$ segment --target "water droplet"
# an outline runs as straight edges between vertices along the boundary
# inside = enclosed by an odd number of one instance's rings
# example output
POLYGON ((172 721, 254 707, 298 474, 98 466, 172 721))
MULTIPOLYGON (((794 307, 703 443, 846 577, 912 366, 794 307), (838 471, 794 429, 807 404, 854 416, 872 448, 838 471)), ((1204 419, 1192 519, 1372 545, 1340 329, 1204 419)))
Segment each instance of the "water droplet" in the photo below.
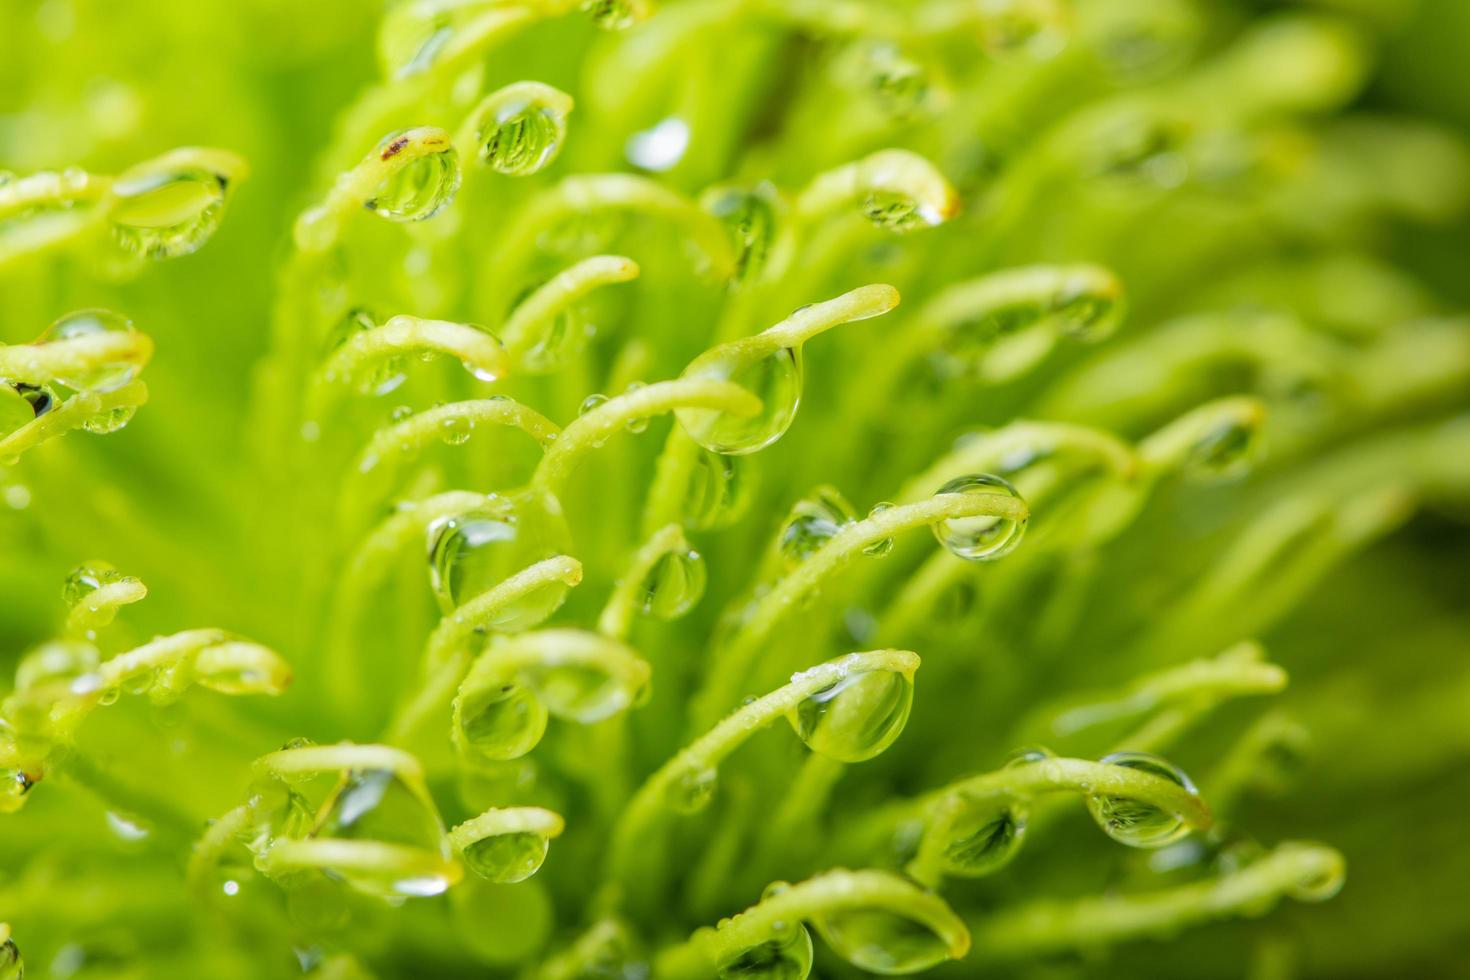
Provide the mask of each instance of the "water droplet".
POLYGON ((462 445, 469 441, 474 427, 474 421, 468 418, 456 416, 452 416, 444 419, 441 423, 441 438, 444 443, 453 446, 462 445))
POLYGON ((717 787, 718 779, 717 769, 711 768, 687 769, 674 778, 668 785, 668 806, 676 813, 690 815, 697 813, 705 809, 712 800, 717 787))
POLYGON ((1019 851, 1026 828, 1027 814, 1025 807, 1016 802, 996 809, 984 808, 966 815, 949 828, 949 840, 943 851, 946 871, 957 876, 980 877, 993 873, 1008 863, 1019 851))
POLYGON ((788 569, 794 568, 824 545, 848 524, 856 520, 856 512, 835 487, 824 486, 818 488, 794 506, 779 538, 779 548, 788 569))
POLYGON ((25 973, 24 961, 18 947, 12 938, 7 937, 4 942, 0 944, 0 980, 22 980, 25 973))
MULTIPOLYGON (((430 528, 429 560, 431 584, 446 614, 536 562, 571 551, 570 535, 558 501, 552 495, 530 489, 507 495, 493 495, 478 508, 441 521, 430 528)), ((559 581, 549 583, 501 609, 494 619, 482 625, 505 632, 515 632, 530 628, 548 617, 564 600, 569 586, 559 581)))
POLYGON ((670 551, 659 558, 642 583, 641 612, 667 621, 676 619, 687 613, 702 597, 706 584, 707 573, 703 557, 696 550, 670 551))
MULTIPOLYGON (((406 365, 402 357, 379 358, 364 370, 358 380, 358 388, 362 394, 380 396, 388 394, 402 385, 406 379, 406 365)), ((327 336, 327 351, 335 350, 357 335, 371 330, 377 327, 376 317, 367 309, 359 307, 350 309, 334 326, 327 336)))
MULTIPOLYGON (((418 156, 398 166, 379 184, 365 204, 368 209, 383 217, 396 222, 415 222, 431 218, 452 201, 460 182, 460 173, 456 151, 444 139, 435 150, 418 156)), ((384 159, 391 157, 402 141, 412 141, 411 131, 401 131, 385 137, 378 145, 375 152, 384 159)))
POLYGON ((193 680, 206 689, 230 695, 266 694, 279 695, 290 685, 291 675, 289 667, 273 654, 247 643, 228 641, 203 651, 193 665, 193 680))
MULTIPOLYGON (((312 830, 312 837, 380 842, 411 847, 448 858, 444 829, 430 798, 421 786, 413 785, 403 776, 383 768, 345 771, 317 817, 312 830)), ((409 875, 394 869, 334 869, 334 873, 357 890, 382 897, 437 895, 448 887, 449 881, 441 876, 417 873, 409 875)))
POLYGON ((70 686, 75 680, 96 670, 101 660, 99 651, 93 644, 72 640, 56 640, 45 643, 24 655, 16 669, 15 684, 16 691, 31 691, 54 685, 70 686))
POLYGON ((649 172, 661 173, 671 170, 680 162, 688 148, 690 140, 690 128, 685 121, 676 117, 667 117, 646 130, 633 133, 627 140, 625 146, 625 157, 635 166, 649 172))
POLYGON ((487 760, 507 760, 522 757, 538 744, 545 731, 548 719, 547 707, 534 692, 519 684, 506 684, 500 687, 490 686, 462 693, 455 707, 456 742, 463 751, 487 760))
MULTIPOLYGON (((812 968, 814 952, 810 932, 801 924, 791 923, 775 939, 748 949, 728 959, 718 967, 719 980, 805 980, 812 968)), ((771 931, 778 932, 774 923, 771 931)))
POLYGON ((685 496, 683 511, 685 522, 695 530, 712 530, 729 526, 743 516, 752 499, 751 484, 746 461, 738 457, 718 454, 701 448, 691 468, 685 496))
MULTIPOLYGON (((650 422, 649 416, 628 418, 624 424, 625 430, 633 434, 640 434, 646 431, 650 422)), ((625 389, 624 394, 631 394, 647 386, 641 381, 634 381, 629 383, 625 389)))
POLYGON ((803 381, 802 358, 800 348, 783 348, 766 353, 753 354, 740 349, 723 346, 712 349, 694 360, 684 373, 684 377, 695 377, 734 382, 762 400, 761 410, 753 416, 741 416, 715 409, 679 408, 676 417, 687 433, 703 447, 717 453, 742 455, 756 452, 777 441, 790 427, 799 406, 803 381))
POLYGON ((1165 189, 1178 187, 1190 176, 1190 167, 1187 152, 1192 134, 1186 121, 1139 109, 1120 113, 1102 120, 1088 142, 1088 152, 1084 172, 1101 177, 1165 189))
POLYGON ((68 606, 74 608, 94 592, 104 586, 128 580, 129 577, 124 575, 109 563, 102 561, 91 561, 75 567, 68 575, 63 586, 63 597, 68 606))
POLYGON ((104 435, 115 432, 125 427, 136 416, 136 406, 121 406, 84 419, 82 426, 84 430, 93 434, 104 435))
POLYGON ((1198 479, 1221 480, 1239 477, 1247 473, 1253 465, 1261 447, 1262 421, 1261 413, 1247 414, 1232 412, 1202 433, 1191 447, 1185 464, 1186 472, 1198 479))
POLYGON ((0 814, 16 813, 25 805, 27 795, 36 781, 24 769, 0 766, 0 814))
POLYGON ((142 669, 123 678, 122 685, 125 692, 134 695, 146 694, 158 681, 158 669, 142 669))
POLYGON ((112 186, 113 205, 108 215, 116 240, 130 252, 156 259, 187 255, 199 249, 220 226, 230 182, 226 176, 197 166, 166 166, 121 176, 112 186))
POLYGON ((583 724, 592 724, 609 718, 634 704, 644 693, 643 688, 633 687, 598 664, 587 662, 556 662, 531 665, 524 670, 527 680, 551 714, 583 724))
POLYGON ((463 849, 462 855, 467 867, 482 878, 499 883, 512 883, 522 881, 532 876, 541 866, 549 850, 549 841, 542 833, 528 832, 493 834, 471 843, 463 849))
POLYGON ((747 281, 758 276, 766 264, 776 237, 777 223, 776 210, 769 193, 735 187, 724 187, 711 190, 702 197, 702 204, 707 211, 721 222, 730 237, 735 250, 736 260, 735 274, 738 280, 747 281))
MULTIPOLYGON (((1008 554, 1020 543, 1027 525, 1026 518, 1018 521, 1003 517, 976 516, 945 519, 932 525, 936 538, 955 556, 972 561, 994 561, 1008 554)), ((936 495, 956 493, 975 494, 991 494, 1019 498, 1019 494, 1011 484, 996 476, 979 474, 959 477, 946 483, 937 491, 936 495)))
POLYGON ((908 974, 928 969, 949 958, 949 948, 946 942, 925 924, 889 910, 874 908, 855 908, 830 912, 814 919, 813 923, 824 940, 841 957, 860 969, 882 974, 908 974))
POLYGON ((1055 758, 1055 753, 1043 746, 1027 746, 1016 750, 1009 755, 1005 764, 1007 768, 1020 767, 1055 758))
MULTIPOLYGON (((990 363, 999 343, 1009 338, 1016 338, 1045 324, 1046 310, 1042 303, 1033 299, 1024 299, 990 308, 980 315, 959 320, 949 324, 936 356, 941 369, 948 375, 982 381, 995 372, 990 363)), ((1036 360, 1034 356, 1017 359, 1019 363, 1003 373, 1011 377, 1036 360)), ((1044 354, 1050 346, 1050 338, 1043 333, 1036 335, 1036 350, 1044 354)))
POLYGON ((31 413, 31 419, 39 418, 53 410, 60 404, 60 400, 52 389, 45 385, 34 385, 23 383, 17 383, 12 386, 14 391, 28 407, 31 413))
POLYGON ((389 415, 390 422, 399 423, 405 421, 414 415, 414 411, 409 405, 400 405, 393 408, 389 415))
MULTIPOLYGON (((894 538, 888 537, 874 543, 863 549, 863 554, 872 557, 884 557, 890 553, 894 545, 894 538)), ((889 502, 881 502, 873 506, 868 515, 870 519, 885 511, 892 509, 895 505, 889 502)))
MULTIPOLYGON (((1121 796, 1094 794, 1087 797, 1088 808, 1101 829, 1119 843, 1134 847, 1153 848, 1160 847, 1177 840, 1188 833, 1188 826, 1182 818, 1152 804, 1121 796)), ((1144 753, 1122 752, 1109 755, 1099 761, 1138 770, 1173 782, 1192 794, 1198 793, 1193 784, 1183 772, 1162 758, 1144 753)))
POLYGON ((26 397, 19 386, 10 383, 0 382, 0 439, 36 419, 36 415, 31 401, 26 397))
POLYGON ((407 2, 390 5, 379 29, 379 54, 386 73, 402 77, 423 72, 433 64, 452 41, 457 30, 483 10, 479 5, 454 2, 450 0, 428 0, 428 2, 407 2))
POLYGON ((532 347, 527 350, 522 357, 521 366, 524 371, 538 374, 555 372, 584 349, 592 328, 583 310, 575 305, 558 312, 532 347))
MULTIPOLYGON (((1312 870, 1288 887, 1288 894, 1296 900, 1306 902, 1321 902, 1329 900, 1339 892, 1345 883, 1346 869, 1340 857, 1323 863, 1321 867, 1312 870)), ((1295 845, 1286 844, 1283 848, 1295 845)))
POLYGON ((124 841, 135 842, 146 839, 150 835, 150 830, 140 822, 133 818, 108 810, 104 816, 111 832, 124 841))
POLYGON ((913 683, 910 675, 897 669, 853 670, 831 685, 806 697, 787 715, 797 734, 814 751, 841 762, 854 763, 871 759, 885 750, 902 732, 912 707, 913 683))
POLYGON ((886 42, 871 42, 863 46, 864 68, 868 87, 878 105, 888 114, 899 119, 911 118, 921 110, 929 99, 930 79, 924 67, 906 56, 896 45, 886 42))
POLYGON ((567 124, 565 115, 538 100, 527 98, 499 106, 493 117, 482 119, 475 128, 480 161, 500 173, 511 176, 527 176, 539 172, 554 161, 566 140, 567 124))
POLYGON ((866 195, 861 204, 862 213, 869 221, 879 228, 898 233, 907 233, 921 228, 940 225, 944 217, 905 194, 884 190, 875 190, 866 195))
POLYGON ((579 416, 585 415, 610 401, 607 395, 595 393, 586 397, 580 404, 578 411, 579 416))
MULTIPOLYGON (((135 328, 131 321, 120 314, 102 309, 87 309, 68 314, 58 319, 38 338, 37 343, 47 343, 109 333, 134 333, 135 328)), ((130 364, 96 366, 79 374, 68 373, 55 379, 64 385, 75 390, 105 392, 115 390, 129 383, 136 375, 136 368, 130 364)))
POLYGON ((584 0, 580 9, 587 14, 598 27, 604 30, 613 31, 625 30, 641 19, 638 0, 584 0))
POLYGON ((1114 332, 1122 318, 1124 306, 1115 284, 1097 281, 1092 276, 1077 276, 1067 282, 1053 298, 1049 314, 1056 319, 1059 329, 1073 338, 1088 342, 1095 342, 1109 336, 1114 332))

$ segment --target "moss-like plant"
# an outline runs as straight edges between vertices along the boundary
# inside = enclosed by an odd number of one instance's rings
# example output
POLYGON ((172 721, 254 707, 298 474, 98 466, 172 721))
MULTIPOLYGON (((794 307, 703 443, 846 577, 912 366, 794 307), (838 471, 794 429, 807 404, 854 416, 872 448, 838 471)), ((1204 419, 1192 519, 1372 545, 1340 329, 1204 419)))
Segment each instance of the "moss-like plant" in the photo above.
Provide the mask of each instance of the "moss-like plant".
POLYGON ((49 0, 1 9, 0 172, 0 653, 14 677, 0 695, 0 977, 517 977, 550 980, 977 975, 1298 976, 1453 974, 1463 956, 1465 673, 1470 346, 1465 279, 1470 150, 1449 121, 1470 113, 1437 49, 1470 43, 1470 27, 1449 2, 1322 0, 1310 11, 1232 0, 431 0, 209 3, 49 0))

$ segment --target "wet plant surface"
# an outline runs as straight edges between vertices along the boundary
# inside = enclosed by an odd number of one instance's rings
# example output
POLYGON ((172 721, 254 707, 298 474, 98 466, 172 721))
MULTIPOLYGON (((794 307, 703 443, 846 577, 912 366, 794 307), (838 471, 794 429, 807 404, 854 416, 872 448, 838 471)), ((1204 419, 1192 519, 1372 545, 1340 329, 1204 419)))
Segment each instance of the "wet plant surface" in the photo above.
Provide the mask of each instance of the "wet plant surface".
POLYGON ((0 637, 0 914, 0 978, 804 978, 872 975, 1225 977, 1460 976, 1463 958, 1470 551, 1469 147, 1462 61, 1470 20, 1454 0, 1324 0, 1311 6, 1237 0, 435 0, 199 3, 20 0, 0 14, 0 637))

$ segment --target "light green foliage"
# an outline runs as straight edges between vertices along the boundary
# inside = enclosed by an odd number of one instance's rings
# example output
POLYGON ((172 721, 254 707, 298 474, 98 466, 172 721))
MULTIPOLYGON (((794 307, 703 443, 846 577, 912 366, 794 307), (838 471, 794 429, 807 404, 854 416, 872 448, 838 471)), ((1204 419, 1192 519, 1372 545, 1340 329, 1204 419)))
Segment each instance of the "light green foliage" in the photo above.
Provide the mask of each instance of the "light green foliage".
POLYGON ((523 980, 795 980, 901 974, 1054 978, 1433 976, 1463 973, 1470 629, 1470 418, 1470 154, 1463 0, 262 0, 8 0, 0 8, 0 581, 0 979, 517 977, 523 980))

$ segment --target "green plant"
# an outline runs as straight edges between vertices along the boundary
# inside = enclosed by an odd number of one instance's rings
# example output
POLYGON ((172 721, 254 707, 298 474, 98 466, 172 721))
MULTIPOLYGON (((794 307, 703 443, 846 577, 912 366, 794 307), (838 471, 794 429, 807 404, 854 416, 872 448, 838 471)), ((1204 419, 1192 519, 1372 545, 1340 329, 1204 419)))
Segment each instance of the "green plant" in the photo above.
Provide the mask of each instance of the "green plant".
POLYGON ((1227 0, 398 0, 372 19, 356 3, 42 1, 0 11, 0 36, 30 39, 0 60, 0 85, 32 107, 1 119, 0 217, 0 587, 0 637, 17 656, 0 723, 0 976, 435 976, 792 978, 875 974, 1240 976, 1454 973, 1462 924, 1429 896, 1463 881, 1463 782, 1466 608, 1443 583, 1468 557, 1470 330, 1461 316, 1470 161, 1436 67, 1403 67, 1435 34, 1470 39, 1470 23, 1437 0, 1323 0, 1314 11, 1227 0), (1440 847, 1406 882, 1398 854, 1440 847))

